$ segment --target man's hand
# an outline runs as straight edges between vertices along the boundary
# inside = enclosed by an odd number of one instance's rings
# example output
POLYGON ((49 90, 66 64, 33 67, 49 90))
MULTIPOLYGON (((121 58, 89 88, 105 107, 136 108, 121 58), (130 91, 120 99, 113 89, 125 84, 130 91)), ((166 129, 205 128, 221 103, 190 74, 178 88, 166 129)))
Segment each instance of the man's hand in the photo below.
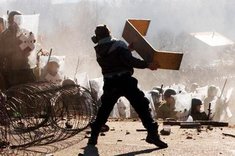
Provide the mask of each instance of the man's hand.
POLYGON ((148 68, 151 70, 157 70, 159 68, 159 64, 154 62, 150 62, 152 63, 149 63, 148 68))
POLYGON ((134 47, 133 43, 131 43, 128 45, 128 49, 131 51, 134 51, 134 47))

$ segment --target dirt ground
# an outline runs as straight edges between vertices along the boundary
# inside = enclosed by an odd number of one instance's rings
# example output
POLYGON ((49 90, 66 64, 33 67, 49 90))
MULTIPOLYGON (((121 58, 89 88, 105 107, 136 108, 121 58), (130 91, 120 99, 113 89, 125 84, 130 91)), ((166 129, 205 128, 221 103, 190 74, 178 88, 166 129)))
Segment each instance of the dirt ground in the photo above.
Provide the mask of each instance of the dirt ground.
MULTIPOLYGON (((235 126, 223 127, 214 127, 210 131, 206 126, 201 129, 203 130, 199 133, 197 129, 182 129, 178 126, 171 126, 171 134, 168 136, 161 136, 162 140, 168 143, 168 148, 164 149, 160 149, 152 145, 145 142, 145 138, 147 133, 144 129, 140 121, 128 121, 110 121, 107 123, 110 127, 110 131, 103 134, 99 137, 98 144, 96 147, 92 146, 86 146, 88 139, 87 140, 89 129, 83 132, 82 132, 71 138, 58 142, 51 144, 31 147, 26 149, 20 150, 11 151, 3 155, 10 156, 61 156, 98 156, 96 155, 105 156, 133 156, 137 155, 144 156, 203 156, 205 155, 208 156, 235 156, 235 137, 222 135, 223 133, 235 135, 235 126)), ((162 123, 158 123, 160 124, 159 130, 161 130, 163 127, 162 123)))
MULTIPOLYGON (((168 136, 161 136, 162 140, 168 143, 169 148, 163 149, 159 149, 153 145, 151 145, 145 142, 145 137, 147 133, 144 131, 135 131, 138 129, 143 129, 141 122, 121 121, 117 122, 111 121, 113 122, 107 122, 111 130, 103 135, 99 137, 99 141, 97 147, 86 146, 87 138, 65 149, 52 153, 55 156, 75 156, 79 154, 82 155, 93 156, 97 155, 104 156, 130 156, 139 155, 156 156, 160 155, 165 156, 192 156, 190 155, 199 156, 205 155, 210 156, 224 155, 227 156, 235 156, 235 138, 230 136, 225 136, 221 133, 226 133, 235 135, 235 127, 233 126, 220 128, 220 127, 213 128, 213 130, 209 130, 205 126, 200 133, 195 129, 182 129, 178 126, 171 126, 171 134, 168 136)), ((159 129, 162 129, 162 125, 161 123, 159 129)))

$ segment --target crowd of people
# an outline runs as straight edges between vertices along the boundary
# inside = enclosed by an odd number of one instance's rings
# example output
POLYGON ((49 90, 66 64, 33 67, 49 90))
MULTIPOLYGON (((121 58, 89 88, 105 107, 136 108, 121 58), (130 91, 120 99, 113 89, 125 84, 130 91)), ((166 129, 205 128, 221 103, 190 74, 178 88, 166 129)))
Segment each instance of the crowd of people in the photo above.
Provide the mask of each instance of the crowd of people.
POLYGON ((63 77, 61 74, 61 61, 55 56, 53 56, 44 50, 40 50, 39 52, 36 52, 36 40, 37 38, 31 30, 27 30, 24 26, 23 21, 24 23, 24 16, 21 12, 17 11, 12 11, 8 13, 8 19, 0 18, 0 90, 6 90, 13 86, 28 83, 32 83, 38 81, 46 81, 58 84, 62 84, 63 77), (46 57, 44 60, 44 66, 39 66, 43 60, 39 57, 46 57))
MULTIPOLYGON (((21 27, 21 13, 17 11, 13 11, 9 13, 7 22, 4 18, 0 18, 0 56, 1 61, 0 72, 0 89, 3 90, 7 89, 12 86, 25 83, 34 82, 38 79, 39 80, 46 81, 54 83, 61 84, 63 77, 60 72, 61 65, 59 60, 55 57, 47 55, 47 60, 43 67, 40 70, 40 77, 35 77, 35 72, 34 67, 30 61, 30 55, 34 52, 36 39, 33 36, 33 32, 28 31, 21 27), (21 45, 24 43, 30 43, 23 46, 21 45), (22 40, 22 36, 24 36, 24 40, 22 40)), ((169 118, 173 118, 177 119, 180 113, 174 112, 175 107, 174 105, 175 101, 174 97, 187 91, 188 94, 192 94, 191 98, 190 107, 193 110, 186 110, 189 112, 195 112, 195 108, 199 112, 204 110, 207 118, 203 117, 203 119, 209 119, 208 117, 213 116, 216 120, 220 120, 217 112, 217 115, 213 115, 216 110, 218 103, 225 103, 222 98, 218 94, 218 87, 209 86, 208 93, 204 93, 204 97, 201 97, 194 99, 193 94, 196 93, 199 86, 191 83, 197 81, 201 84, 209 84, 215 82, 223 83, 223 75, 227 75, 227 77, 232 78, 234 77, 233 73, 234 67, 230 65, 226 65, 226 70, 220 70, 225 66, 216 66, 216 68, 211 67, 205 68, 196 67, 182 70, 175 75, 176 79, 178 74, 179 83, 182 82, 185 84, 192 84, 191 91, 186 87, 182 90, 180 92, 173 89, 167 89, 163 92, 158 86, 145 93, 150 102, 151 114, 156 118, 160 118, 164 119, 169 118), (212 114, 210 115, 208 113, 209 102, 211 105, 212 114), (199 111, 199 106, 201 107, 199 111)), ((112 117, 121 117, 126 118, 136 116, 133 109, 125 98, 121 97, 117 102, 115 108, 111 114, 112 117)), ((173 80, 167 79, 167 84, 178 83, 173 80)), ((161 79, 165 75, 159 75, 159 79, 161 79)), ((101 92, 102 88, 97 91, 94 92, 101 92)), ((101 95, 101 93, 96 93, 92 93, 101 95)))
MULTIPOLYGON (((155 119, 160 119, 164 120, 171 119, 181 121, 212 120, 219 121, 227 121, 232 115, 229 106, 230 99, 233 89, 228 90, 224 97, 224 87, 221 92, 219 87, 213 86, 200 87, 194 83, 190 88, 180 84, 168 86, 154 87, 152 90, 143 92, 139 88, 137 79, 133 77, 134 72, 134 68, 156 70, 159 68, 157 62, 147 62, 133 56, 131 52, 133 50, 131 44, 128 47, 125 42, 116 39, 112 37, 110 31, 106 25, 98 25, 95 30, 95 35, 90 38, 95 44, 96 59, 101 69, 104 78, 99 83, 95 80, 89 82, 89 88, 99 107, 96 118, 91 125, 91 136, 88 142, 91 145, 96 145, 99 134, 102 128, 105 124, 109 116, 121 118, 132 118, 139 117, 147 130, 148 134, 146 138, 146 142, 153 144, 161 148, 165 148, 169 146, 161 140, 158 133, 158 125, 155 119)), ((57 58, 43 52, 41 53, 48 56, 47 60, 43 68, 39 69, 36 62, 31 60, 31 56, 35 54, 35 46, 36 40, 34 33, 22 27, 23 15, 17 11, 13 11, 8 14, 8 27, 5 26, 6 21, 0 17, 0 90, 6 90, 13 86, 28 83, 32 83, 38 81, 46 81, 60 85, 63 84, 63 79, 60 73, 61 63, 57 58), (35 76, 36 71, 41 74, 36 74, 38 77, 35 76)), ((175 76, 180 81, 191 84, 186 78, 196 74, 198 78, 204 69, 198 69, 190 70, 186 69, 179 72, 175 76)), ((213 78, 212 81, 221 75, 217 74, 219 69, 215 69, 214 75, 210 74, 213 78)), ((201 75, 201 82, 204 78, 208 79, 209 75, 205 75, 201 75)), ((233 70, 233 67, 225 71, 233 70)), ((198 80, 192 78, 191 81, 198 80)), ((170 80, 166 80, 169 84, 170 80)))
MULTIPOLYGON (((145 91, 145 95, 149 101, 149 106, 152 116, 156 119, 164 119, 162 120, 171 119, 185 121, 205 120, 224 121, 229 121, 232 116, 230 108, 231 103, 230 97, 234 88, 229 88, 223 95, 218 87, 213 85, 201 87, 198 84, 194 83, 190 86, 192 87, 187 87, 181 84, 169 86, 163 88, 159 87, 153 87, 153 89, 149 91, 145 91)), ((138 117, 128 100, 124 97, 120 97, 117 101, 113 110, 109 117, 114 118, 123 118, 125 119, 130 118, 134 118, 138 117)), ((94 96, 99 102, 99 99, 102 94, 102 78, 90 80, 91 89, 94 96)))

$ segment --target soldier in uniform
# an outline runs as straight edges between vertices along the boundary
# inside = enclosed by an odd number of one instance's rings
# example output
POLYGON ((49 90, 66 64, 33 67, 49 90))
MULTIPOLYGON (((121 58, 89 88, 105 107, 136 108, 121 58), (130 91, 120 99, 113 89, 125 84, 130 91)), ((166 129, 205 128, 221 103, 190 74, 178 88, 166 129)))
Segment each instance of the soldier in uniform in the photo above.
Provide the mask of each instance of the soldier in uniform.
POLYGON ((132 56, 131 52, 123 41, 117 40, 111 37, 109 29, 104 25, 98 25, 95 30, 95 35, 92 37, 92 41, 96 44, 95 49, 96 53, 97 61, 101 68, 103 76, 104 82, 103 90, 104 92, 101 98, 101 105, 98 111, 97 116, 95 120, 91 125, 91 137, 89 138, 88 145, 96 145, 99 134, 102 126, 106 123, 110 113, 118 99, 122 96, 126 97, 130 102, 130 103, 138 114, 142 122, 148 133, 146 138, 146 142, 153 144, 161 148, 166 148, 167 144, 161 141, 158 132, 158 125, 154 121, 150 114, 149 107, 149 102, 147 98, 145 98, 144 94, 137 86, 138 82, 132 75, 134 71, 133 68, 139 68, 141 69, 148 68, 152 70, 156 70, 158 66, 153 63, 148 64, 147 62, 143 61, 132 56))
POLYGON ((29 57, 34 48, 35 39, 33 33, 21 28, 20 29, 20 24, 21 20, 19 18, 17 21, 15 17, 21 15, 21 13, 17 11, 13 11, 9 13, 8 18, 8 27, 5 31, 0 34, 0 71, 3 76, 4 80, 4 88, 0 88, 3 89, 7 89, 12 86, 26 83, 35 81, 35 76, 34 76, 32 67, 30 65, 29 61, 29 57))
POLYGON ((195 120, 208 120, 208 117, 206 113, 205 112, 201 112, 201 108, 202 102, 200 99, 193 98, 192 101, 191 110, 191 114, 190 114, 195 122, 195 120))
POLYGON ((176 114, 178 113, 175 110, 175 100, 173 96, 173 95, 177 95, 176 94, 175 90, 171 89, 167 89, 164 93, 163 96, 164 100, 160 105, 157 112, 157 118, 160 118, 164 120, 168 118, 177 119, 176 114))

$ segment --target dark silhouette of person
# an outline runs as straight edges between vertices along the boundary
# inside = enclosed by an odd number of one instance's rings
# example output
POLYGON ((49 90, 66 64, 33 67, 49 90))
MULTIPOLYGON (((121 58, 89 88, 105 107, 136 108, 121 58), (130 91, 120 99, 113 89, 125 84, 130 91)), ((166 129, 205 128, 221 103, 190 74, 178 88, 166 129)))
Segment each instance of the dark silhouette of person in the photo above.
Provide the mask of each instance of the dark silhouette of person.
POLYGON ((160 140, 158 133, 158 125, 153 119, 149 110, 149 102, 142 91, 137 87, 138 81, 132 76, 134 72, 133 68, 145 69, 146 68, 153 70, 156 70, 159 66, 155 63, 148 63, 142 60, 136 58, 132 56, 130 48, 123 41, 112 38, 109 30, 106 25, 98 25, 95 30, 95 34, 92 38, 92 41, 96 44, 95 48, 97 61, 101 68, 103 76, 104 83, 103 90, 103 94, 101 98, 101 105, 98 111, 97 117, 93 123, 91 123, 91 137, 89 138, 88 145, 96 145, 99 134, 102 126, 106 123, 110 113, 118 99, 122 96, 126 97, 135 110, 138 114, 141 120, 143 125, 147 130, 148 133, 146 138, 146 142, 156 145, 160 148, 164 148, 168 147, 167 144, 160 140))

